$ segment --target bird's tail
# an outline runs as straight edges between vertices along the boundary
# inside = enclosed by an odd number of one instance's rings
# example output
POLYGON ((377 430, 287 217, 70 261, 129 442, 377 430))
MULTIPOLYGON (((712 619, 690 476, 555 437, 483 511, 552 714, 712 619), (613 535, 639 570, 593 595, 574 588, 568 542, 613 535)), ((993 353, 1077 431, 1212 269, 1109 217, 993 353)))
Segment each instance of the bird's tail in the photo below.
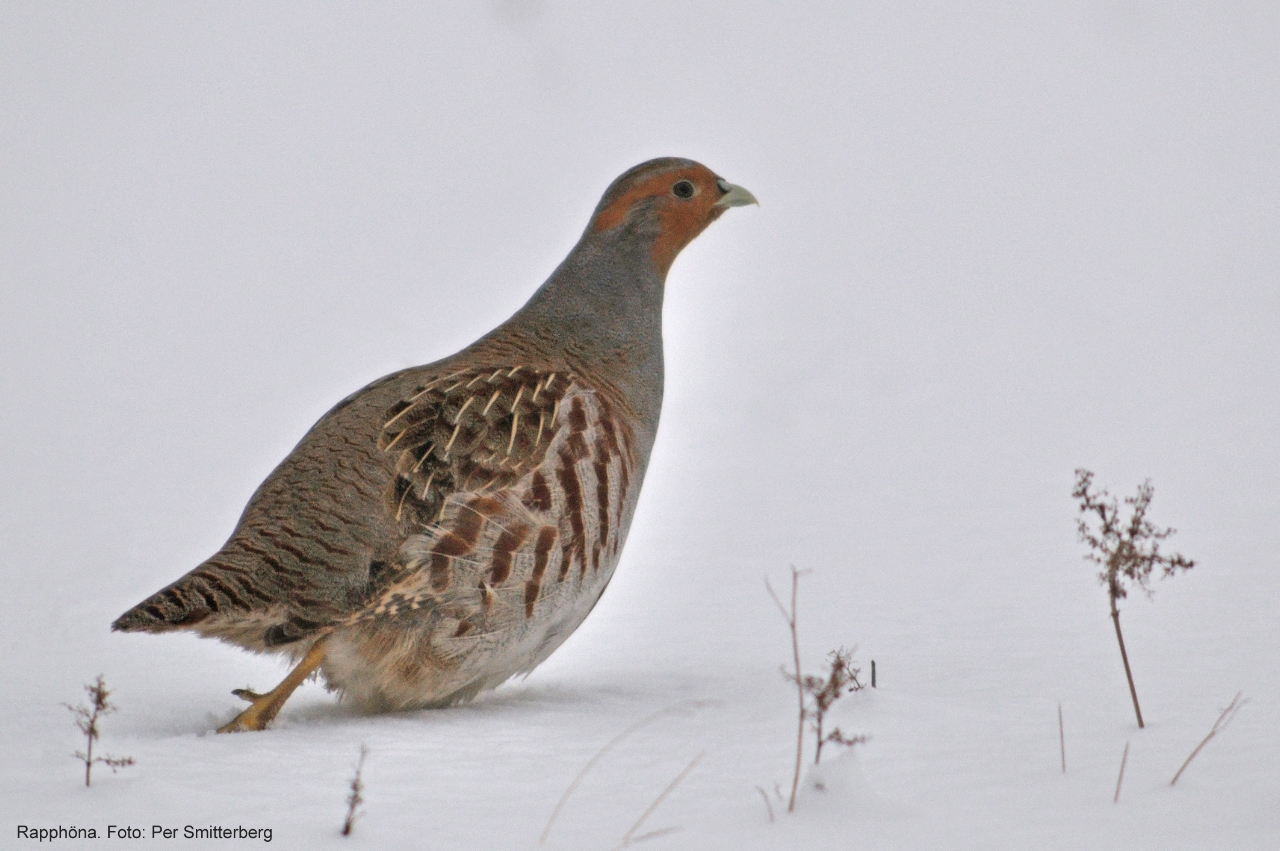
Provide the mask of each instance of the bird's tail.
POLYGON ((159 633, 177 630, 194 629, 214 615, 249 611, 251 602, 245 587, 229 576, 211 561, 203 564, 162 590, 154 594, 121 615, 112 625, 114 631, 159 633))

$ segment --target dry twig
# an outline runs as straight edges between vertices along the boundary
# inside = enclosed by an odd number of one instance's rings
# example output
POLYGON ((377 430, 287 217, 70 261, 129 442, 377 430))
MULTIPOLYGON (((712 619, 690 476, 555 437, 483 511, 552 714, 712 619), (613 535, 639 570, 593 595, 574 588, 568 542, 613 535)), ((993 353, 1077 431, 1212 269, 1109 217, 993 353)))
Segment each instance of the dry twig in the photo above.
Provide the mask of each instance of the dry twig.
POLYGON ((1204 746, 1218 733, 1225 729, 1234 718, 1238 710, 1250 700, 1246 699, 1241 700, 1242 692, 1237 692, 1230 704, 1223 710, 1209 732, 1190 754, 1171 781, 1171 786, 1175 785, 1182 773, 1204 746))
POLYGON ((783 604, 766 577, 765 584, 769 593, 789 627, 793 651, 794 677, 797 686, 798 708, 798 724, 796 753, 793 780, 787 812, 793 812, 800 778, 803 750, 803 735, 807 715, 798 644, 796 607, 799 573, 793 564, 790 568, 791 576, 791 594, 789 611, 783 604))

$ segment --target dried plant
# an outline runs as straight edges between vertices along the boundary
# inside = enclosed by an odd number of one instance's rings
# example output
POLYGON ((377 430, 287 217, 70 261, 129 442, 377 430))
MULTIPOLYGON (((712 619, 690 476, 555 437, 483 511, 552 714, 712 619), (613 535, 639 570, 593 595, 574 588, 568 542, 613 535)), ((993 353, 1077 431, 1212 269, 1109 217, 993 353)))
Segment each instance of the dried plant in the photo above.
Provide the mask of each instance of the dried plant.
POLYGON ((75 716, 77 726, 86 738, 86 747, 84 751, 77 751, 73 756, 85 764, 85 787, 91 786, 91 771, 94 764, 101 763, 111 768, 113 773, 120 768, 133 765, 134 761, 132 757, 93 756, 94 743, 100 739, 99 721, 102 717, 115 711, 116 707, 108 701, 110 693, 105 684, 104 676, 100 674, 93 684, 83 686, 91 701, 89 706, 82 704, 75 706, 63 703, 75 716))
POLYGON ((828 653, 829 667, 826 677, 805 676, 801 678, 803 690, 809 696, 808 713, 816 742, 814 765, 819 764, 823 746, 828 743, 850 746, 866 742, 866 736, 845 736, 837 726, 824 734, 824 724, 826 713, 835 702, 846 693, 857 691, 865 686, 858 679, 861 670, 852 666, 852 651, 840 648, 828 653))
POLYGON ((781 670, 785 679, 795 684, 797 690, 798 712, 796 755, 792 786, 788 804, 788 812, 794 811, 803 757, 803 743, 806 724, 810 725, 815 735, 815 765, 820 763, 822 748, 828 743, 850 746, 864 743, 868 739, 865 735, 847 736, 837 727, 825 732, 825 715, 835 701, 846 693, 859 690, 865 686, 858 680, 861 670, 852 666, 852 651, 841 648, 828 654, 829 666, 825 676, 804 675, 801 669, 797 625, 797 603, 798 581, 802 573, 792 565, 790 607, 785 606, 766 578, 766 588, 788 625, 792 644, 794 670, 788 671, 785 666, 781 670))
POLYGON ((1137 495, 1123 499, 1131 510, 1127 520, 1121 518, 1118 503, 1107 491, 1091 492, 1093 472, 1077 468, 1073 497, 1079 501, 1078 533, 1080 541, 1089 545, 1090 551, 1084 558, 1101 566, 1100 581, 1108 590, 1111 614, 1139 727, 1144 725, 1119 620, 1118 600, 1127 597, 1127 584, 1140 588, 1150 597, 1154 594, 1150 584, 1153 569, 1161 568, 1161 579, 1192 568, 1195 563, 1176 553, 1169 555, 1160 552, 1160 543, 1175 533, 1173 528, 1160 529, 1145 518, 1154 492, 1149 479, 1138 488, 1137 495))
POLYGON ((362 814, 357 810, 364 801, 362 794, 364 788, 362 780, 362 768, 368 753, 368 748, 363 743, 360 748, 360 754, 350 786, 350 793, 346 800, 348 807, 341 834, 348 837, 352 832, 355 821, 362 814))

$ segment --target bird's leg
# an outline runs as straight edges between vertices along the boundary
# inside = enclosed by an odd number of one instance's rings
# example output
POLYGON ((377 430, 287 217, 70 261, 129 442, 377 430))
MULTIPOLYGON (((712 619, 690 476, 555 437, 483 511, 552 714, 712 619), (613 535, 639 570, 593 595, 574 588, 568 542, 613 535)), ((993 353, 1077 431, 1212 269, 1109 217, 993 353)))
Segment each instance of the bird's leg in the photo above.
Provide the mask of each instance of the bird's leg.
POLYGON ((251 705, 230 722, 216 731, 222 733, 263 730, 274 718, 295 689, 320 666, 324 659, 326 638, 322 637, 311 648, 303 659, 286 677, 282 682, 268 693, 260 695, 247 689, 238 689, 232 693, 251 701, 251 705))

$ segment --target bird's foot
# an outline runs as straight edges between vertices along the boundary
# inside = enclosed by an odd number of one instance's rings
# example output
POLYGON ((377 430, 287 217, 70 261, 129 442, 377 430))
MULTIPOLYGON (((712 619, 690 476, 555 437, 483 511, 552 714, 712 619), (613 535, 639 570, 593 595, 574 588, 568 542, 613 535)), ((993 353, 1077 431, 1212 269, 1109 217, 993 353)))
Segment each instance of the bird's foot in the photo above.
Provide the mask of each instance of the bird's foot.
POLYGON ((230 722, 218 728, 217 733, 261 731, 272 721, 288 697, 288 693, 277 695, 274 691, 265 695, 258 695, 247 690, 236 690, 236 695, 251 701, 251 705, 238 715, 230 722))
POLYGON ((261 731, 273 720, 296 688, 309 676, 319 668, 324 659, 326 636, 316 641, 303 659, 285 678, 280 684, 266 694, 259 694, 248 689, 234 689, 233 694, 251 702, 250 706, 228 723, 218 728, 217 733, 261 731))

